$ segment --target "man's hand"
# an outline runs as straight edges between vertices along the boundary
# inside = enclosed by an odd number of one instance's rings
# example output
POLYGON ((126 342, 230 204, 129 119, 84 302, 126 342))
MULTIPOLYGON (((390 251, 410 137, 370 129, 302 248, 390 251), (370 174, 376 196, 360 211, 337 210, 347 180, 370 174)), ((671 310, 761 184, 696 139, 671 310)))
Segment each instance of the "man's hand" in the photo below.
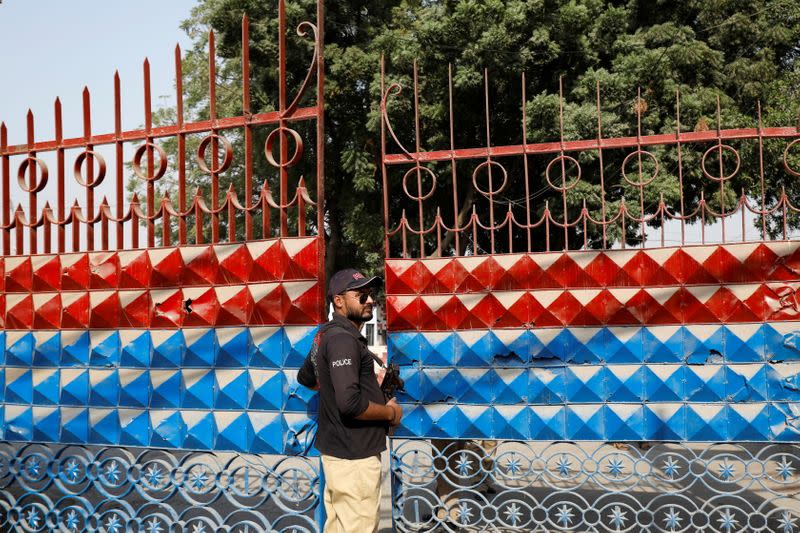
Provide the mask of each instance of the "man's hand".
POLYGON ((386 405, 392 409, 394 414, 390 422, 390 426, 395 427, 399 425, 402 419, 403 413, 402 409, 394 397, 388 401, 386 405))

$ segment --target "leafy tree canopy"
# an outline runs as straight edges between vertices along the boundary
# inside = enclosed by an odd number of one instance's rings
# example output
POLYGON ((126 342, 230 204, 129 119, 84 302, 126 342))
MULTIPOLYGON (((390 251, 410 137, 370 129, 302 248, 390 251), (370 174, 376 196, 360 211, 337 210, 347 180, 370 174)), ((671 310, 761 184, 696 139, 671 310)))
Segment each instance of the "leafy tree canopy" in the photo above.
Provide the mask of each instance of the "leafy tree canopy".
MULTIPOLYGON (((490 83, 492 144, 521 143, 521 72, 527 73, 528 143, 559 139, 559 78, 563 76, 565 103, 565 139, 592 138, 597 136, 596 85, 601 84, 603 133, 606 137, 635 134, 639 110, 643 134, 674 132, 676 91, 681 93, 681 125, 684 130, 716 128, 717 97, 722 105, 721 127, 754 127, 757 103, 761 103, 765 125, 796 125, 800 100, 800 70, 797 63, 800 39, 800 4, 794 0, 640 0, 618 1, 590 0, 328 0, 326 8, 326 211, 329 269, 354 264, 374 272, 381 268, 383 242, 379 131, 380 57, 385 54, 388 79, 407 88, 392 104, 391 115, 401 140, 413 147, 411 79, 413 61, 417 60, 421 78, 421 145, 426 149, 449 148, 447 68, 453 64, 457 147, 484 146, 483 73, 488 68, 490 83)), ((240 114, 240 18, 247 12, 251 21, 253 112, 276 109, 277 3, 260 0, 200 0, 183 26, 195 43, 184 60, 187 115, 200 119, 208 114, 206 45, 208 29, 216 31, 221 62, 217 79, 219 114, 240 114)), ((723 192, 708 186, 698 168, 703 147, 683 153, 685 202, 695 206, 704 187, 712 207, 732 206, 742 187, 749 190, 758 183, 757 154, 750 144, 742 146, 743 169, 723 192)), ((653 150, 663 165, 657 181, 646 189, 645 208, 656 205, 660 194, 675 211, 679 202, 675 150, 653 150)), ((780 166, 785 141, 765 144, 768 203, 775 201, 783 184, 793 200, 800 194, 800 187, 780 166)), ((595 152, 580 155, 585 177, 568 198, 574 214, 583 200, 598 219, 600 192, 595 152)), ((637 199, 629 208, 638 210, 638 192, 625 185, 619 171, 623 154, 609 154, 605 160, 607 198, 612 211, 623 196, 637 199)), ((309 40, 294 36, 289 42, 290 87, 296 87, 304 77, 312 49, 309 40)), ((532 191, 537 191, 534 217, 540 216, 544 199, 560 197, 542 187, 545 160, 531 160, 532 191)), ((314 20, 316 6, 313 0, 291 0, 287 8, 291 29, 302 20, 314 20)), ((396 223, 405 204, 399 193, 400 175, 391 175, 391 221, 396 223)), ((437 204, 446 220, 450 185, 439 186, 439 201, 430 202, 429 221, 437 204)), ((521 184, 504 191, 508 200, 519 200, 521 184)), ((228 172, 233 183, 241 183, 241 164, 228 172)), ((256 176, 273 177, 269 168, 256 166, 256 176)), ((599 243, 597 232, 588 235, 593 246, 599 243)), ((191 174, 197 185, 204 185, 202 175, 191 174)), ((312 146, 313 131, 302 133, 312 146)), ((611 238, 619 238, 619 231, 609 228, 611 238)), ((463 190, 464 202, 476 201, 463 190)), ((439 174, 449 174, 449 167, 439 167, 439 174)), ((173 120, 167 110, 161 121, 173 120)), ((627 234, 635 242, 636 230, 627 234)))

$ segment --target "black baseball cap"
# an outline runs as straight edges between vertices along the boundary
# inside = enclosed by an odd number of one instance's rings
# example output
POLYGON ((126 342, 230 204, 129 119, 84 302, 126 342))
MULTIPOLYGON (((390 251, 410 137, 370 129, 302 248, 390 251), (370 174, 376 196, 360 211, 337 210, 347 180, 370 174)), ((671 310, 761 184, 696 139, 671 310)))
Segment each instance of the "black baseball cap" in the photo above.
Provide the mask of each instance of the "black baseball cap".
POLYGON ((328 299, 332 301, 334 296, 343 293, 348 290, 354 290, 363 288, 381 286, 383 279, 377 276, 368 278, 356 269, 349 268, 338 271, 331 276, 328 286, 328 299))

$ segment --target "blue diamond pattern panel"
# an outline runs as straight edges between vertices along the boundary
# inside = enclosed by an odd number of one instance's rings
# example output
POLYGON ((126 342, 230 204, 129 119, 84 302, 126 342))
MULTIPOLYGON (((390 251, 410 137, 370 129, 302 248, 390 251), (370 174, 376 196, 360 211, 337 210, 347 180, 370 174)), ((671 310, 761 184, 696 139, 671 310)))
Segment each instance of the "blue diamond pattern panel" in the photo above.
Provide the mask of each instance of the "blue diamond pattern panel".
MULTIPOLYGON (((784 323, 711 326, 675 326, 476 330, 444 332, 402 332, 389 335, 390 357, 402 363, 401 372, 407 387, 398 395, 407 413, 397 435, 430 438, 572 440, 797 441, 800 437, 800 325, 784 323)), ((7 440, 271 453, 300 453, 312 447, 317 394, 296 383, 296 374, 317 328, 316 327, 187 328, 180 330, 67 331, 3 332, 5 366, 0 377, 3 400, 3 434, 7 440)))
POLYGON ((800 324, 787 322, 717 325, 587 327, 450 331, 405 331, 389 333, 390 358, 399 363, 406 387, 399 397, 407 414, 398 434, 420 438, 455 438, 592 441, 668 440, 673 441, 798 441, 800 433, 800 324))
POLYGON ((312 447, 315 428, 316 393, 297 384, 296 375, 316 333, 316 326, 187 328, 181 330, 1 331, 0 344, 6 364, 0 371, 4 439, 13 441, 132 446, 268 453, 315 453, 312 447))

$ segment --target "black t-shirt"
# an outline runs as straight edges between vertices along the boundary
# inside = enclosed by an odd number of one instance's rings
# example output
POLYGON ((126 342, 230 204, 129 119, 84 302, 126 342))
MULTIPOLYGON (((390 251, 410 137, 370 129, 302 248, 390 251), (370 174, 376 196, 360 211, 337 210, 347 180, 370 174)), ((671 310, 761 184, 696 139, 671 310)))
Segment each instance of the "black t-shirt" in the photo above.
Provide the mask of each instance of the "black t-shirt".
MULTIPOLYGON (((374 371, 374 359, 367 348, 366 340, 349 320, 336 314, 333 319, 321 327, 321 337, 316 357, 320 396, 316 448, 323 454, 344 459, 361 459, 379 454, 386 449, 386 437, 389 426, 388 422, 358 420, 354 418, 366 411, 369 401, 385 406, 385 401, 374 371)), ((298 374, 298 383, 313 388, 317 383, 311 351, 298 374)))

